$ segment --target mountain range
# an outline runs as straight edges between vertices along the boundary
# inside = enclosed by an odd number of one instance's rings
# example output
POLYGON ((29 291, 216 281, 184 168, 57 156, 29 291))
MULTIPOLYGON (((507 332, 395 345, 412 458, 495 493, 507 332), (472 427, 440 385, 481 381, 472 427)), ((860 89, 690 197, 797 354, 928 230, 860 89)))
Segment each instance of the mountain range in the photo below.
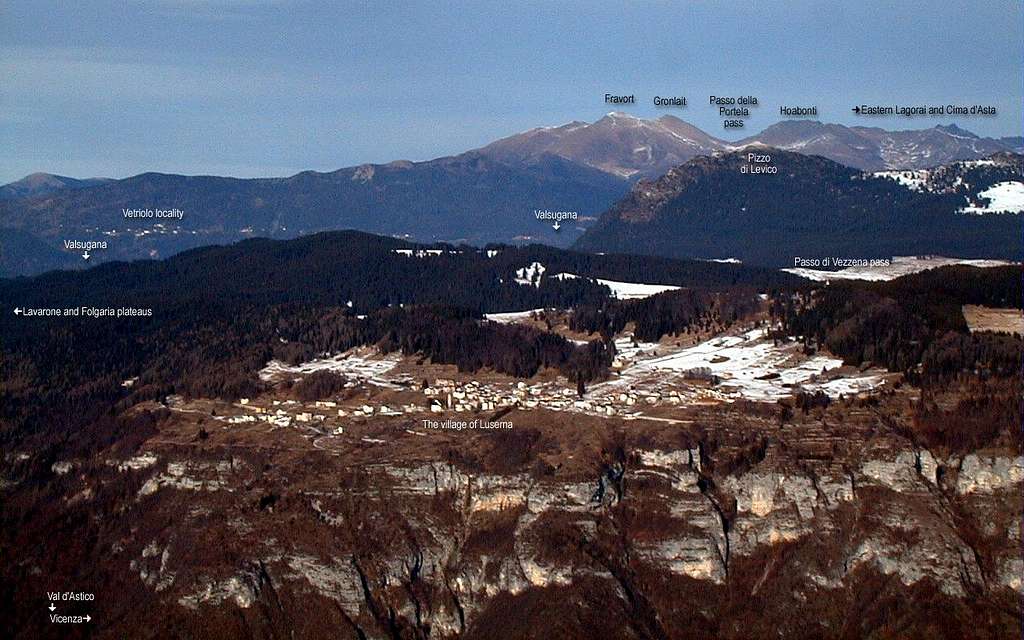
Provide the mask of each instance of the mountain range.
POLYGON ((918 130, 889 131, 875 127, 848 127, 811 121, 785 121, 771 126, 755 136, 737 142, 734 146, 740 148, 751 145, 763 145, 810 155, 819 155, 845 165, 867 171, 918 169, 933 167, 960 160, 981 159, 996 153, 1024 151, 1018 138, 983 138, 953 125, 940 125, 933 128, 918 130))
POLYGON ((65 241, 106 242, 106 247, 91 252, 92 262, 164 257, 192 247, 232 242, 249 237, 289 238, 325 230, 354 229, 426 241, 542 243, 565 247, 580 239, 589 226, 627 194, 636 182, 658 177, 695 158, 732 153, 755 144, 826 157, 851 168, 872 171, 888 169, 912 170, 959 160, 976 159, 1020 149, 1023 140, 982 138, 951 125, 916 131, 894 131, 802 121, 781 122, 737 143, 720 140, 671 115, 649 120, 614 112, 592 123, 574 122, 557 127, 539 128, 505 138, 464 154, 427 161, 361 165, 325 173, 306 171, 287 178, 244 179, 147 173, 119 180, 98 178, 83 180, 38 173, 0 188, 0 276, 13 276, 87 265, 79 250, 65 249, 65 241), (557 228, 536 213, 544 210, 576 213, 557 228), (153 217, 125 217, 134 210, 153 217), (157 217, 160 210, 174 211, 171 217, 157 217))
POLYGON ((582 232, 570 224, 556 233, 547 222, 537 221, 534 210, 567 209, 592 220, 628 190, 628 183, 619 177, 549 154, 528 163, 509 165, 475 152, 424 162, 400 162, 352 167, 328 173, 304 172, 288 178, 248 179, 147 173, 85 189, 66 190, 39 197, 0 201, 0 237, 0 275, 17 275, 82 265, 81 251, 62 251, 65 239, 106 242, 107 248, 92 251, 93 261, 165 257, 191 247, 227 243, 250 237, 290 238, 326 230, 353 229, 420 240, 483 243, 494 241, 569 243, 582 232), (155 217, 126 218, 124 213, 139 210, 155 217), (158 218, 157 211, 180 211, 180 217, 158 218), (25 261, 26 253, 35 259, 31 264, 25 261))
POLYGON ((550 153, 629 179, 656 177, 697 156, 740 150, 749 146, 767 146, 808 155, 819 155, 851 167, 867 171, 921 169, 960 160, 984 158, 997 152, 1024 152, 1024 140, 1017 138, 983 138, 953 125, 940 125, 929 129, 894 131, 873 127, 852 127, 806 120, 783 121, 770 126, 754 136, 731 142, 717 138, 671 115, 649 120, 614 111, 593 123, 573 122, 557 127, 538 128, 499 140, 482 148, 481 152, 506 162, 524 162, 550 153))

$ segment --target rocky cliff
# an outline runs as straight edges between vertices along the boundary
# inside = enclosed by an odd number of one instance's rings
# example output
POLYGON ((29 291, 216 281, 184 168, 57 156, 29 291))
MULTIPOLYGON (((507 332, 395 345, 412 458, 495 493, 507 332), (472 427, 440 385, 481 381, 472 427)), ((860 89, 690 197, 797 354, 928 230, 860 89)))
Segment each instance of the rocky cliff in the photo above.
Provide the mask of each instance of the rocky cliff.
MULTIPOLYGON (((160 619, 144 637, 326 637, 393 638, 614 637, 662 638, 849 637, 1005 637, 1017 630, 1022 568, 1019 550, 1024 459, 1008 445, 970 452, 928 451, 897 432, 891 397, 881 407, 853 400, 781 420, 769 407, 723 405, 693 409, 691 424, 609 420, 536 411, 506 415, 516 426, 509 434, 424 433, 415 422, 399 418, 354 425, 338 448, 276 429, 256 440, 233 427, 218 427, 195 439, 206 418, 182 413, 166 417, 137 450, 118 445, 101 461, 63 460, 53 463, 53 522, 77 531, 71 548, 50 549, 44 537, 24 542, 32 552, 17 562, 25 587, 17 597, 33 603, 59 575, 70 586, 95 590, 96 637, 122 637, 160 619)), ((18 627, 46 636, 26 604, 18 627)))

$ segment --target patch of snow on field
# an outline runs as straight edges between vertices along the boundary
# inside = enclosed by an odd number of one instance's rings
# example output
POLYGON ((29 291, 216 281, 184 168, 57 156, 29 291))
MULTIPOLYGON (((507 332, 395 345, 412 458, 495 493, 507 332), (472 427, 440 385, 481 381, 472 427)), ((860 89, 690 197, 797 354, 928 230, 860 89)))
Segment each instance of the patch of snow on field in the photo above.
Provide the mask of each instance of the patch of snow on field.
POLYGON ((896 170, 894 171, 880 171, 873 174, 875 177, 891 179, 904 186, 912 190, 922 191, 926 190, 929 176, 929 171, 925 170, 903 171, 896 170))
POLYGON ((998 183, 979 193, 980 197, 990 200, 988 205, 983 207, 969 206, 962 208, 961 212, 973 215, 996 214, 1004 213, 1018 214, 1024 211, 1024 183, 1017 181, 1007 181, 998 183))
MULTIPOLYGON (((818 355, 805 359, 800 353, 800 345, 796 343, 776 345, 770 340, 763 338, 763 329, 754 329, 742 335, 720 336, 688 348, 641 360, 622 371, 620 377, 604 384, 609 387, 642 387, 651 380, 663 380, 670 374, 684 375, 700 369, 720 378, 719 388, 730 396, 763 401, 773 401, 792 395, 797 386, 809 392, 820 390, 833 397, 869 390, 881 384, 882 376, 861 374, 829 380, 821 378, 822 374, 842 366, 841 360, 825 355, 818 355)), ((658 345, 644 345, 649 351, 658 345)))
MULTIPOLYGON (((645 284, 616 281, 596 278, 591 278, 594 282, 611 288, 612 296, 618 299, 639 299, 649 297, 667 291, 677 290, 681 287, 670 285, 645 284)), ((575 279, 581 277, 574 274, 568 273, 560 273, 553 277, 560 279, 575 279)))
POLYGON ((679 290, 679 286, 646 284, 623 282, 600 279, 596 279, 597 283, 607 286, 612 290, 612 294, 615 298, 622 299, 637 299, 649 297, 666 291, 679 290))
POLYGON ((633 360, 641 356, 645 353, 653 353, 660 347, 659 343, 651 342, 640 342, 636 341, 631 337, 628 336, 615 339, 616 357, 633 360))
POLYGON ((523 321, 531 318, 533 314, 544 312, 543 308, 523 311, 485 314, 484 318, 490 321, 502 324, 508 324, 523 321))
POLYGON ((1015 263, 999 260, 969 259, 948 258, 939 256, 916 257, 912 256, 898 256, 893 258, 889 266, 852 267, 836 271, 832 271, 804 268, 789 268, 781 270, 815 281, 846 280, 885 281, 926 270, 951 265, 965 265, 983 268, 1011 265, 1015 263))
POLYGON ((393 249, 392 252, 401 255, 408 257, 424 258, 440 256, 445 254, 454 255, 461 252, 436 249, 420 249, 401 248, 397 249, 393 249))
POLYGON ((516 271, 515 282, 522 285, 527 285, 540 286, 540 278, 547 269, 544 265, 535 261, 527 267, 521 268, 516 271))
POLYGON ((742 262, 739 258, 731 257, 729 258, 716 258, 704 259, 704 261, 720 263, 725 264, 742 264, 742 262))
POLYGON ((261 380, 270 381, 283 376, 296 377, 310 374, 316 371, 327 370, 336 372, 351 380, 370 382, 377 385, 392 388, 396 385, 382 377, 390 371, 400 362, 401 355, 397 353, 385 355, 381 355, 374 349, 356 348, 331 357, 317 359, 294 366, 275 360, 270 361, 259 374, 261 380))

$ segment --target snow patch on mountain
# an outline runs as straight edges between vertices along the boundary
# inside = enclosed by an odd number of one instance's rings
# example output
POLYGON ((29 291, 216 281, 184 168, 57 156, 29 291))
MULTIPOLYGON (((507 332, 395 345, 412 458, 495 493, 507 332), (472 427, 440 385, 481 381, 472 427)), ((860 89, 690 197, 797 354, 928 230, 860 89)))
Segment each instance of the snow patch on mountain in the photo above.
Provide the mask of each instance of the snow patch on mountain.
POLYGON ((928 189, 929 171, 925 170, 911 171, 890 171, 874 172, 872 175, 879 178, 885 178, 893 180, 909 189, 919 191, 924 191, 928 189))
POLYGON ((988 200, 988 204, 984 206, 969 206, 962 208, 961 212, 973 215, 996 214, 1018 214, 1024 211, 1024 183, 1016 181, 1007 181, 998 183, 979 193, 979 197, 988 200))
POLYGON ((529 266, 518 269, 516 272, 515 282, 521 285, 530 285, 540 287, 541 278, 546 270, 545 266, 539 262, 534 261, 529 266))
MULTIPOLYGON (((601 285, 607 286, 612 292, 612 296, 618 299, 641 299, 665 292, 681 289, 677 286, 653 284, 632 283, 595 278, 591 278, 591 280, 601 285)), ((568 279, 575 279, 581 277, 574 274, 568 273, 561 273, 554 276, 558 280, 568 279)))
POLYGON ((536 314, 543 312, 543 308, 522 311, 484 314, 485 319, 494 322, 501 324, 510 324, 520 322, 531 318, 536 314))
POLYGON ((621 388, 639 387, 643 381, 703 372, 720 380, 717 389, 725 399, 744 398, 759 401, 774 401, 793 395, 798 388, 810 392, 821 391, 833 397, 870 391, 884 382, 883 373, 879 371, 839 373, 843 361, 826 354, 819 354, 808 358, 801 355, 799 343, 778 344, 768 338, 764 329, 753 329, 740 335, 719 336, 693 346, 676 351, 657 344, 644 344, 645 349, 629 356, 637 358, 636 363, 621 371, 620 377, 593 387, 594 392, 606 392, 621 388))

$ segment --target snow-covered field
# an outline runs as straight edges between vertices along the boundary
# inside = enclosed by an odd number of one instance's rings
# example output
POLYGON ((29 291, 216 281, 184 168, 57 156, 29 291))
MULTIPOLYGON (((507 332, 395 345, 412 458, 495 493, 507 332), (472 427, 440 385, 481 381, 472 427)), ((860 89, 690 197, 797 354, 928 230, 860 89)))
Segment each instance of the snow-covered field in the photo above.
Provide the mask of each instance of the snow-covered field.
POLYGON ((297 377, 310 374, 316 371, 327 370, 336 372, 355 382, 370 382, 379 386, 395 388, 394 383, 384 378, 402 359, 399 353, 382 355, 372 348, 356 348, 334 356, 314 360, 294 366, 275 360, 270 361, 259 373, 260 380, 269 381, 282 377, 297 377))
POLYGON ((700 259, 708 262, 713 262, 725 264, 742 264, 742 261, 734 257, 728 258, 712 258, 700 259))
MULTIPOLYGON (((611 289, 613 297, 620 299, 637 299, 644 298, 667 291, 678 290, 678 286, 654 284, 649 284, 625 282, 595 278, 587 278, 599 284, 607 286, 611 289)), ((535 261, 526 267, 518 269, 515 273, 515 282, 521 285, 532 286, 540 286, 541 279, 547 270, 543 264, 535 261)), ((581 276, 570 273, 561 273, 550 276, 560 280, 581 278, 581 276)), ((734 259, 728 259, 721 262, 730 262, 734 259)))
MULTIPOLYGON (((648 284, 624 282, 594 278, 592 280, 599 284, 607 286, 611 289, 613 298, 622 299, 639 299, 649 297, 667 291, 677 290, 681 287, 669 285, 648 284)), ((575 279, 581 277, 577 275, 569 273, 560 273, 553 277, 560 279, 575 279)))
POLYGON ((637 299, 649 297, 663 292, 677 290, 681 288, 677 286, 651 284, 633 283, 616 281, 601 279, 596 279, 597 283, 607 286, 611 289, 613 297, 620 299, 637 299))
POLYGON ((906 170, 902 171, 896 170, 890 171, 880 171, 873 174, 875 177, 886 178, 893 180, 903 185, 912 190, 923 191, 927 189, 930 171, 926 170, 906 170))
POLYGON ((542 308, 523 311, 499 313, 484 314, 485 319, 502 324, 508 324, 522 321, 528 319, 534 314, 544 311, 542 308))
POLYGON ((652 389, 667 384, 678 388, 678 381, 697 371, 709 373, 721 379, 717 389, 727 397, 771 401, 792 395, 796 386, 810 392, 821 390, 833 397, 870 390, 882 382, 881 372, 863 373, 829 379, 821 375, 842 366, 842 361, 825 355, 804 358, 800 353, 800 346, 794 343, 775 345, 772 340, 763 339, 763 329, 754 329, 742 335, 717 337, 688 348, 677 350, 655 344, 645 344, 634 347, 627 341, 621 345, 619 356, 636 361, 621 371, 619 377, 593 387, 595 393, 614 393, 623 388, 652 389))
POLYGON ((893 257, 891 264, 887 266, 852 267, 836 271, 831 271, 803 268, 788 268, 782 270, 815 281, 847 280, 885 281, 929 269, 951 265, 966 265, 978 267, 992 267, 1009 265, 1014 263, 998 260, 979 260, 951 258, 936 256, 920 257, 908 256, 893 257))
POLYGON ((998 183, 979 193, 980 197, 988 199, 990 204, 983 207, 969 206, 962 208, 961 212, 974 215, 1009 213, 1018 214, 1024 211, 1024 183, 1017 181, 1007 181, 998 183))

